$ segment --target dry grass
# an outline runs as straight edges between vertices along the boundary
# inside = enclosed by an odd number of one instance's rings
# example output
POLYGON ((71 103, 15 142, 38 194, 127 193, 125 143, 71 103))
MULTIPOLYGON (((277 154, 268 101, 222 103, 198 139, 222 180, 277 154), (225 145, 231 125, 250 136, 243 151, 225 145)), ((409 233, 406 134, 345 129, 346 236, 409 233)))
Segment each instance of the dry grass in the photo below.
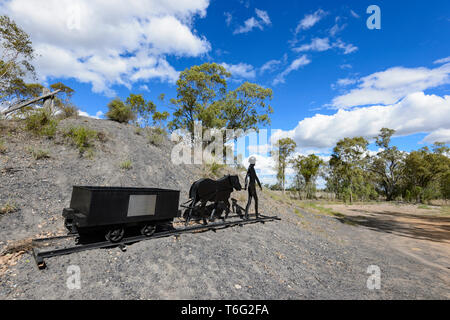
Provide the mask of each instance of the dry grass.
MULTIPOLYGON (((0 276, 6 273, 9 267, 16 265, 22 256, 27 253, 32 252, 33 248, 37 248, 46 245, 33 242, 33 238, 27 238, 21 240, 13 241, 9 241, 5 248, 0 252, 0 276)), ((36 236, 36 238, 43 238, 62 235, 62 234, 46 232, 36 236)))
POLYGON ((0 140, 0 154, 5 154, 7 152, 7 148, 4 143, 3 140, 0 140))
POLYGON ((204 164, 203 169, 203 176, 209 178, 217 178, 221 176, 222 170, 223 169, 225 168, 225 165, 216 163, 217 162, 214 162, 210 163, 204 164))
POLYGON ((165 130, 158 128, 148 128, 147 131, 148 133, 147 138, 149 143, 157 147, 162 146, 166 138, 167 132, 166 134, 165 130))
POLYGON ((7 254, 3 256, 0 256, 0 276, 4 274, 5 274, 9 267, 16 265, 20 259, 23 254, 25 254, 25 251, 20 251, 11 254, 7 254))
POLYGON ((443 214, 450 215, 450 206, 442 206, 441 209, 441 211, 443 214))
POLYGON ((16 204, 10 201, 9 200, 6 204, 0 207, 0 214, 5 214, 17 212, 19 210, 16 204))
POLYGON ((32 238, 29 238, 21 240, 12 242, 7 245, 0 255, 1 256, 11 255, 17 253, 22 252, 26 253, 32 250, 34 246, 32 238))
POLYGON ((31 147, 26 150, 32 155, 32 156, 35 160, 48 159, 50 158, 50 154, 49 151, 40 149, 35 149, 31 147))
POLYGON ((9 243, 0 255, 0 275, 5 274, 9 267, 16 265, 20 259, 22 255, 32 250, 33 248, 33 242, 31 238, 27 239, 9 243))
POLYGON ((121 162, 119 166, 121 168, 119 169, 126 170, 131 170, 133 166, 132 161, 130 160, 126 160, 122 162, 121 162))

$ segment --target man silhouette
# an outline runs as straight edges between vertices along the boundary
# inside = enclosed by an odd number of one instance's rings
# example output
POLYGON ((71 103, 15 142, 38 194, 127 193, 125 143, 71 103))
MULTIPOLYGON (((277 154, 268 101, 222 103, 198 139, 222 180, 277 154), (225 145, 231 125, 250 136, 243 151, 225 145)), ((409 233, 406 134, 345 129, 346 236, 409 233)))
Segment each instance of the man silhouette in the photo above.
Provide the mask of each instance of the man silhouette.
POLYGON ((247 220, 249 217, 249 209, 251 205, 252 198, 254 198, 255 202, 255 208, 256 218, 260 217, 259 216, 258 209, 258 197, 257 195, 255 182, 257 182, 261 190, 262 190, 261 184, 256 174, 256 172, 254 168, 256 163, 256 158, 252 156, 249 159, 250 166, 249 166, 245 180, 245 188, 246 190, 248 185, 248 201, 245 212, 245 219, 247 220))

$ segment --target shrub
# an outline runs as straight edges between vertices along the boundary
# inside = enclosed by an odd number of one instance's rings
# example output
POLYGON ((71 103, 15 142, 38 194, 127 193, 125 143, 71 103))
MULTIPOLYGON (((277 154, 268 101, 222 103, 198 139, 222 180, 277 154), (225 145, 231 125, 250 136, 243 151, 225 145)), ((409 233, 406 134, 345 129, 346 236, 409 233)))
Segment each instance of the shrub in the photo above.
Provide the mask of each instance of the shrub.
POLYGON ((46 159, 50 158, 49 152, 45 150, 29 148, 28 151, 33 157, 35 160, 46 159))
POLYGON ((123 161, 120 165, 120 168, 124 170, 128 170, 132 169, 132 164, 131 160, 125 160, 127 161, 123 161))
POLYGON ((102 132, 98 132, 97 135, 97 137, 96 137, 99 141, 103 143, 107 141, 107 139, 106 135, 102 132))
POLYGON ((67 103, 59 106, 61 113, 59 114, 61 118, 65 119, 66 118, 74 117, 78 116, 79 112, 78 108, 73 104, 71 103, 67 103))
POLYGON ((79 127, 71 127, 63 134, 70 139, 72 144, 76 146, 80 152, 82 155, 86 150, 90 150, 93 146, 93 139, 99 139, 99 134, 97 131, 89 129, 80 125, 79 127))
POLYGON ((136 116, 131 107, 128 106, 122 101, 118 98, 112 100, 108 105, 109 110, 106 114, 107 118, 114 121, 121 123, 128 123, 128 122, 136 119, 136 116))
POLYGON ((135 134, 138 135, 142 135, 143 131, 144 130, 140 127, 136 127, 135 130, 135 134))
POLYGON ((160 128, 150 128, 149 130, 148 137, 148 142, 155 146, 161 146, 165 140, 166 134, 165 130, 160 128))
POLYGON ((216 162, 212 162, 204 165, 203 170, 203 172, 204 176, 212 178, 218 177, 220 173, 221 170, 227 166, 223 164, 219 164, 216 162))
POLYGON ((46 136, 52 138, 55 136, 57 129, 58 122, 51 114, 50 112, 42 108, 36 110, 30 115, 25 119, 25 126, 26 130, 30 131, 38 135, 42 136, 46 136))
POLYGON ((13 203, 9 201, 4 205, 5 206, 0 207, 0 214, 4 214, 17 212, 18 211, 18 207, 13 203))
POLYGON ((93 149, 91 148, 89 148, 86 153, 86 158, 90 160, 94 159, 95 155, 95 153, 93 149))
POLYGON ((6 146, 5 146, 3 141, 1 139, 0 141, 0 154, 5 154, 7 150, 6 146))

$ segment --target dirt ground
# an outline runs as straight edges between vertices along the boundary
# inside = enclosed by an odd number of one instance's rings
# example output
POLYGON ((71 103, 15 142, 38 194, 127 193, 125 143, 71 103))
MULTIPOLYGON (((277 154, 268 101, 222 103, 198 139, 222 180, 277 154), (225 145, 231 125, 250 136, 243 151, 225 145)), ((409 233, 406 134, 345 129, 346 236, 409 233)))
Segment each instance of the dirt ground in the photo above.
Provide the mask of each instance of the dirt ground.
POLYGON ((389 234, 392 241, 388 244, 392 247, 419 260, 424 264, 437 267, 443 270, 450 270, 450 215, 444 207, 438 206, 403 204, 376 203, 376 204, 349 205, 339 204, 324 204, 323 207, 330 208, 335 212, 345 215, 340 219, 343 221, 365 227, 375 231, 389 234), (430 259, 430 252, 439 253, 439 258, 430 259))
MULTIPOLYGON (((16 209, 0 215, 0 300, 19 299, 379 299, 450 299, 449 213, 442 213, 435 207, 422 209, 391 205, 339 205, 317 212, 298 202, 266 190, 260 193, 260 213, 280 216, 280 221, 193 234, 184 234, 179 238, 169 237, 140 242, 128 246, 126 252, 113 248, 80 252, 47 260, 48 269, 39 272, 30 251, 30 239, 65 233, 61 211, 69 206, 73 185, 145 187, 161 187, 180 190, 180 202, 186 202, 190 185, 204 175, 203 168, 192 165, 175 165, 170 160, 173 143, 167 140, 160 146, 152 145, 144 134, 139 134, 133 126, 81 117, 62 121, 58 127, 83 126, 101 132, 106 139, 95 142, 94 156, 90 158, 80 155, 79 151, 59 136, 52 140, 36 138, 17 128, 4 135, 6 151, 0 155, 0 205, 12 203, 16 209), (367 286, 369 266, 378 266, 381 273, 381 289, 371 289, 367 286), (72 265, 80 268, 81 285, 79 289, 68 288, 67 283, 72 265), (35 160, 30 149, 47 151, 48 157, 35 160), (119 166, 123 160, 130 160, 133 167, 125 170, 119 166)), ((247 193, 243 191, 232 194, 244 206, 247 193)))

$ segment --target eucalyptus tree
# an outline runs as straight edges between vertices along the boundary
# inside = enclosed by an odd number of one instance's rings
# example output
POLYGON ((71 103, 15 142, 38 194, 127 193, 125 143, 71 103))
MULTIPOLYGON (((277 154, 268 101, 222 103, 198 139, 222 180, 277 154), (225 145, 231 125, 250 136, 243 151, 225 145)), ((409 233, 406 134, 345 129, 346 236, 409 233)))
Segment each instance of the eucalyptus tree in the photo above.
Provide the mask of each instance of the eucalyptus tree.
POLYGON ((0 45, 1 49, 0 64, 0 101, 10 101, 15 98, 20 99, 20 94, 17 96, 18 90, 27 90, 27 86, 23 80, 27 75, 35 77, 35 69, 31 63, 34 58, 34 51, 31 40, 28 34, 24 31, 11 19, 3 14, 0 18, 0 45))
POLYGON ((353 138, 345 138, 337 142, 337 143, 333 150, 329 163, 329 175, 327 178, 327 185, 329 189, 344 198, 349 197, 350 202, 353 202, 355 195, 361 195, 361 191, 366 192, 366 186, 367 180, 365 179, 366 173, 367 153, 368 141, 362 137, 355 137, 353 138))
POLYGON ((419 150, 410 152, 405 159, 405 178, 406 192, 419 202, 422 202, 436 196, 448 197, 448 190, 449 188, 447 184, 450 173, 450 160, 446 153, 439 152, 439 147, 435 149, 432 153, 427 146, 419 150))
POLYGON ((132 111, 135 114, 136 118, 135 120, 137 124, 146 126, 150 126, 151 122, 152 116, 156 111, 156 105, 151 101, 146 101, 142 94, 132 94, 132 92, 126 100, 126 104, 132 111))
POLYGON ((205 63, 198 66, 194 66, 181 72, 177 85, 177 98, 170 101, 175 109, 172 120, 169 124, 170 130, 185 129, 194 137, 194 129, 196 121, 201 121, 204 127, 209 128, 224 127, 225 121, 219 117, 223 102, 227 92, 227 80, 231 75, 224 67, 215 63, 205 63))
POLYGON ((382 128, 379 135, 376 138, 376 145, 383 149, 371 158, 371 164, 368 168, 376 175, 376 180, 382 192, 385 196, 387 201, 393 200, 395 196, 400 193, 400 188, 404 174, 404 161, 405 153, 401 151, 395 146, 391 146, 391 137, 395 134, 395 130, 386 128, 382 128))
POLYGON ((296 145, 295 141, 290 138, 283 138, 285 139, 280 139, 275 143, 274 149, 271 153, 274 158, 275 158, 276 164, 277 178, 278 182, 282 188, 283 192, 285 192, 286 174, 286 170, 288 163, 289 165, 291 155, 293 154, 297 145, 296 145))
POLYGON ((298 190, 300 191, 303 189, 306 193, 306 197, 309 199, 313 198, 316 190, 316 180, 320 173, 320 169, 324 163, 324 161, 314 154, 306 156, 302 156, 300 155, 293 159, 291 161, 293 168, 296 173, 296 182, 298 187, 302 187, 298 190))
MULTIPOLYGON (((261 126, 266 126, 271 124, 270 115, 274 112, 270 102, 273 96, 273 91, 269 88, 265 88, 257 84, 246 82, 236 89, 228 93, 226 98, 223 104, 220 117, 225 121, 225 127, 228 129, 239 130, 244 133, 248 130, 253 130, 258 131, 261 126)), ((237 139, 238 135, 233 138, 237 139)))

